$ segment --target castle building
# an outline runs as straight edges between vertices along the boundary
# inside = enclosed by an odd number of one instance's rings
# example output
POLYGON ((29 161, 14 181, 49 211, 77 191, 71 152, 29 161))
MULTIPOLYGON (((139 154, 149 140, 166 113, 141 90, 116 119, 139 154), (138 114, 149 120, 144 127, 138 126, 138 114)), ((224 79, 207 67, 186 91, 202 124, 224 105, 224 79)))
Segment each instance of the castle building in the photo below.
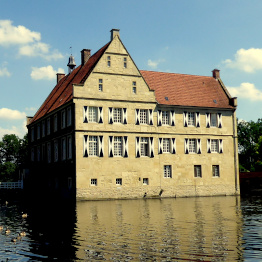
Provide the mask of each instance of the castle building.
POLYGON ((57 74, 57 84, 34 116, 27 118, 31 164, 30 171, 31 185, 44 194, 53 193, 78 199, 117 199, 136 198, 206 196, 239 194, 239 186, 236 115, 237 99, 232 98, 220 78, 220 71, 215 69, 212 76, 202 76, 139 70, 120 39, 119 29, 111 29, 111 41, 92 55, 90 49, 82 49, 81 54, 81 65, 76 67, 73 56, 70 56, 68 66, 69 74, 57 74))

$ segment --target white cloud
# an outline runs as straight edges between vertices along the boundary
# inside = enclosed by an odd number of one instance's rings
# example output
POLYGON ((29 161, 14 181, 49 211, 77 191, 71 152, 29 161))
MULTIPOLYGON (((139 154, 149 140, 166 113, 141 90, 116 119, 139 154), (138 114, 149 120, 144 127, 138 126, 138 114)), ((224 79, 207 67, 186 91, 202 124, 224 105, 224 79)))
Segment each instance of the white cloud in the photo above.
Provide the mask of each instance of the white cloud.
POLYGON ((11 74, 6 67, 2 67, 4 68, 0 68, 0 77, 4 77, 5 76, 10 77, 11 75, 11 74))
POLYGON ((258 70, 262 70, 262 49, 256 48, 244 49, 242 48, 237 51, 235 55, 235 60, 232 61, 231 59, 226 59, 226 60, 222 62, 225 63, 227 67, 232 68, 238 69, 242 71, 244 71, 248 73, 253 73, 258 70))
POLYGON ((12 126, 9 128, 4 128, 0 127, 0 139, 2 139, 3 135, 8 134, 14 134, 21 138, 25 137, 24 136, 27 132, 26 121, 23 121, 21 124, 20 122, 18 126, 12 126))
POLYGON ((51 65, 48 66, 39 68, 35 67, 32 67, 31 78, 35 80, 43 80, 41 79, 51 80, 56 79, 56 75, 59 71, 59 73, 64 73, 64 70, 62 68, 58 68, 58 71, 55 71, 51 65))
POLYGON ((245 82, 247 83, 240 83, 242 84, 238 87, 227 87, 227 88, 232 96, 234 97, 243 98, 253 101, 262 101, 262 91, 256 88, 254 84, 245 82))
POLYGON ((12 25, 12 21, 8 20, 0 20, 0 45, 6 46, 11 45, 17 45, 26 44, 41 40, 41 35, 40 33, 31 31, 25 27, 20 25, 16 27, 12 25))
POLYGON ((153 61, 150 59, 149 58, 147 65, 148 63, 148 66, 154 69, 156 69, 158 67, 159 63, 161 63, 165 61, 164 59, 159 59, 155 61, 153 61))
POLYGON ((26 118, 26 114, 23 112, 17 111, 19 110, 14 110, 6 108, 1 108, 0 111, 0 119, 6 119, 13 120, 24 119, 26 118))

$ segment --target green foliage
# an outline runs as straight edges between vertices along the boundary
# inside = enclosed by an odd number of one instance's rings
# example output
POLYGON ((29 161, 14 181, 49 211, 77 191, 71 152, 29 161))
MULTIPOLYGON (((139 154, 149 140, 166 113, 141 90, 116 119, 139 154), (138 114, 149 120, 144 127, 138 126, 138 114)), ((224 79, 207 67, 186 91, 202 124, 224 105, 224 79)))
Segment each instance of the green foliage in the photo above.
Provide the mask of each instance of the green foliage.
POLYGON ((19 167, 26 163, 27 157, 27 135, 22 139, 21 139, 17 136, 13 134, 7 134, 3 136, 2 141, 0 141, 0 181, 9 181, 18 178, 16 178, 19 167))

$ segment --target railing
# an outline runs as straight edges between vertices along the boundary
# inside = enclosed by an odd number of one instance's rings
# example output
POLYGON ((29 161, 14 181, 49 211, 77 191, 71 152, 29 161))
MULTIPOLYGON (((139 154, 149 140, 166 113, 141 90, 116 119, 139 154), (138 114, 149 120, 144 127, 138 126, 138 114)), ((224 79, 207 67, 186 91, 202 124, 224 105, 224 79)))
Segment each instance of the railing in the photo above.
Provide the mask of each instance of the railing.
POLYGON ((18 181, 16 182, 0 182, 0 189, 23 189, 23 181, 18 181))

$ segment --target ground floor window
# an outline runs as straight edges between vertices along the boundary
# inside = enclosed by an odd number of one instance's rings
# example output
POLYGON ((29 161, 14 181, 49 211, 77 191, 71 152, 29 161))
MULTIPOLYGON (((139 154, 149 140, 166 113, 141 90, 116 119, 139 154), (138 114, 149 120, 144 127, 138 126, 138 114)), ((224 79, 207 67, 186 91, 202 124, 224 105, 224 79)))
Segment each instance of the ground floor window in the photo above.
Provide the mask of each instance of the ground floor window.
POLYGON ((97 186, 97 179, 91 179, 91 185, 97 186))
POLYGON ((116 181, 116 185, 122 185, 122 178, 117 178, 116 181))
POLYGON ((213 165, 212 167, 212 171, 213 177, 219 177, 220 175, 219 169, 219 165, 213 165))
POLYGON ((195 165, 194 168, 194 177, 200 177, 201 179, 202 175, 201 165, 195 165))
POLYGON ((143 178, 143 185, 149 185, 149 181, 148 178, 143 178))
POLYGON ((171 165, 164 165, 164 177, 168 178, 172 178, 172 172, 171 165))

